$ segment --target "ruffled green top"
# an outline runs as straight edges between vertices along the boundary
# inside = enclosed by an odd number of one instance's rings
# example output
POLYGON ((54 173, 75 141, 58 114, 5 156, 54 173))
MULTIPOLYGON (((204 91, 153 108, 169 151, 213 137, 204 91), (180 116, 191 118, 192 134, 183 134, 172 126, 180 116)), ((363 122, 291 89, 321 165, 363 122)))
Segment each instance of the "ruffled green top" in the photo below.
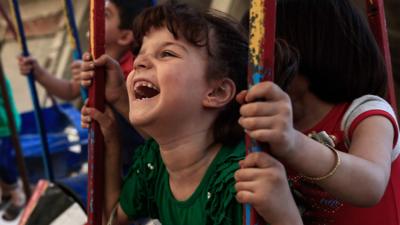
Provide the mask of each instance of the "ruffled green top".
POLYGON ((127 176, 124 181, 120 198, 120 204, 123 210, 129 218, 133 220, 144 217, 149 217, 158 219, 164 225, 203 225, 207 224, 214 225, 242 225, 242 205, 237 202, 235 198, 236 191, 234 187, 235 183, 234 176, 234 172, 239 168, 238 161, 244 158, 245 154, 245 147, 243 142, 233 148, 222 147, 217 155, 207 170, 201 182, 192 195, 186 201, 179 201, 175 199, 170 189, 169 182, 169 176, 161 158, 158 144, 153 140, 149 140, 142 146, 135 151, 134 161, 127 176))

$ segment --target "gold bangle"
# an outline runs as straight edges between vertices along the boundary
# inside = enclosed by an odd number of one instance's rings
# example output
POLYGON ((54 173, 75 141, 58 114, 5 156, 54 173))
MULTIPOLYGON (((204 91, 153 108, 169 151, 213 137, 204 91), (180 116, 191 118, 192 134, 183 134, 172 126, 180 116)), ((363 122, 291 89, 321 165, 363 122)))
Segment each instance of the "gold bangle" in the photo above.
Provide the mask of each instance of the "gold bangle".
MULTIPOLYGON (((332 146, 324 141, 320 140, 322 139, 317 139, 322 136, 321 135, 322 132, 319 135, 314 133, 313 133, 309 135, 312 139, 316 140, 324 145, 334 152, 336 161, 334 167, 325 175, 318 177, 311 177, 303 175, 303 177, 311 181, 319 181, 324 180, 334 175, 341 163, 341 159, 339 154, 337 150, 332 146), (317 135, 318 136, 320 137, 317 138, 317 135)), ((322 134, 324 136, 325 136, 326 132, 325 134, 322 134)))

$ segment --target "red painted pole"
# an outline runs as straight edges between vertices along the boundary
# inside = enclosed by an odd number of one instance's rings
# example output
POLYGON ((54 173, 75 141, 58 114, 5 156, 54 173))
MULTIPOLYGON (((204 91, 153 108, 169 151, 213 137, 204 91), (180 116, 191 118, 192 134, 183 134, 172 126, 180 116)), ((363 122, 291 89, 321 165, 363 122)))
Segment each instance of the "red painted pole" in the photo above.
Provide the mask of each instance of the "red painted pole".
POLYGON ((8 125, 11 132, 11 137, 13 145, 16 155, 17 167, 22 181, 24 193, 26 197, 26 199, 30 199, 31 194, 31 190, 29 185, 28 176, 26 165, 24 160, 22 148, 21 146, 15 119, 13 114, 9 95, 7 91, 6 78, 3 69, 1 59, 0 61, 0 85, 1 95, 3 99, 6 112, 8 120, 8 125))
POLYGON ((387 80, 388 94, 387 99, 395 111, 397 113, 397 105, 395 93, 394 88, 393 73, 392 68, 390 51, 387 31, 383 0, 366 0, 367 11, 370 27, 374 35, 385 61, 387 70, 387 76, 388 74, 387 80))
MULTIPOLYGON (((250 25, 249 57, 248 72, 248 82, 249 88, 258 83, 265 81, 273 81, 274 75, 274 58, 275 36, 276 6, 276 0, 252 0, 249 17, 250 25)), ((266 223, 263 220, 250 205, 246 204, 243 210, 244 210, 243 225, 261 225, 266 223)), ((265 151, 256 141, 247 136, 246 137, 246 153, 265 151)))
MULTIPOLYGON (((95 121, 92 121, 89 133, 89 151, 88 182, 88 202, 87 206, 88 220, 88 225, 102 225, 102 217, 104 197, 104 138, 101 132, 99 124, 95 121)), ((90 45, 92 57, 95 59, 99 57, 105 53, 105 31, 104 8, 105 4, 104 0, 90 0, 90 45)), ((89 89, 89 106, 94 107, 100 111, 104 111, 105 73, 104 68, 97 67, 95 70, 95 74, 92 85, 89 89)))
MULTIPOLYGON (((31 195, 31 190, 29 184, 26 166, 23 156, 23 152, 21 147, 18 133, 14 117, 13 116, 11 108, 11 103, 9 102, 9 98, 8 94, 6 90, 6 80, 5 75, 3 69, 2 62, 0 59, 0 82, 1 92, 4 100, 6 111, 7 116, 9 121, 9 127, 11 132, 12 140, 16 155, 18 170, 20 174, 26 199, 29 199, 31 195)), ((17 40, 17 34, 14 27, 12 22, 8 15, 6 14, 4 8, 0 3, 0 12, 5 20, 15 39, 17 40)), ((0 43, 0 53, 2 48, 2 43, 0 43)))

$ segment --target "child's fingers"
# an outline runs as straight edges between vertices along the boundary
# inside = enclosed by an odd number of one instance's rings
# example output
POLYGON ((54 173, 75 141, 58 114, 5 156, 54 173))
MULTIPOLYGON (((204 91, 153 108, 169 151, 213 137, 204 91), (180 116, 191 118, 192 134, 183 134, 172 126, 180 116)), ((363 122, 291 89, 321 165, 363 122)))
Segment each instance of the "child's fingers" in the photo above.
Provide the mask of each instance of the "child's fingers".
POLYGON ((94 77, 94 71, 82 71, 80 74, 81 85, 85 87, 87 87, 91 85, 93 77, 94 77))
POLYGON ((246 90, 241 91, 238 95, 237 93, 236 100, 239 104, 243 104, 247 102, 245 102, 245 98, 246 96, 248 91, 246 90))
POLYGON ((89 52, 85 52, 82 56, 82 60, 85 61, 91 61, 92 59, 91 54, 89 52))
POLYGON ((108 115, 108 114, 100 112, 100 111, 95 108, 85 107, 83 107, 81 111, 81 123, 83 126, 88 127, 90 124, 92 120, 92 119, 98 122, 102 128, 102 130, 107 130, 110 126, 111 121, 109 116, 108 115))
POLYGON ((35 65, 36 63, 36 59, 35 59, 31 57, 24 57, 19 61, 19 65, 24 67, 26 68, 28 67, 32 69, 35 65))
POLYGON ((266 168, 273 167, 281 165, 277 160, 270 155, 264 152, 255 152, 246 156, 246 157, 244 160, 240 161, 240 166, 243 168, 249 168, 253 167, 258 168, 266 168))
POLYGON ((92 71, 95 69, 95 66, 93 61, 85 61, 87 62, 83 62, 81 65, 81 68, 80 68, 83 72, 87 72, 92 71))
POLYGON ((20 68, 20 72, 22 75, 26 75, 30 73, 32 70, 32 66, 21 66, 20 68))
POLYGON ((251 138, 256 140, 259 142, 268 143, 275 142, 278 140, 281 142, 283 138, 282 139, 282 135, 283 135, 281 130, 271 129, 257 129, 255 130, 247 130, 245 131, 247 135, 251 138))
POLYGON ((83 63, 81 60, 76 60, 72 62, 70 66, 72 70, 79 70, 79 72, 83 63))
POLYGON ((114 121, 115 121, 115 115, 110 106, 108 105, 105 106, 105 110, 104 114, 108 116, 109 118, 110 119, 114 121))
POLYGON ((249 181, 238 181, 235 185, 235 189, 238 191, 236 192, 244 191, 255 192, 255 188, 257 184, 257 181, 251 180, 249 181))
POLYGON ((254 202, 255 198, 255 194, 253 192, 247 191, 240 191, 236 194, 236 198, 239 203, 250 203, 254 202))
POLYGON ((246 102, 252 102, 261 99, 276 101, 275 100, 286 98, 284 99, 289 99, 289 98, 285 92, 281 90, 278 86, 271 82, 262 82, 260 83, 255 85, 250 89, 249 90, 245 98, 246 102))
POLYGON ((116 70, 120 68, 119 63, 109 56, 107 55, 101 55, 100 57, 95 60, 94 61, 94 65, 97 66, 104 66, 109 70, 116 70))
POLYGON ((92 86, 91 85, 92 81, 90 80, 82 80, 80 81, 81 85, 81 86, 86 87, 92 86))
POLYGON ((91 120, 90 115, 91 108, 87 107, 87 103, 88 101, 86 100, 84 105, 83 106, 81 110, 81 127, 84 128, 89 128, 91 120))
POLYGON ((95 120, 100 124, 108 124, 109 120, 107 115, 106 114, 101 112, 95 108, 91 108, 90 113, 91 117, 95 120))
POLYGON ((285 102, 257 101, 259 102, 255 102, 244 104, 240 107, 240 112, 241 116, 246 117, 266 116, 270 116, 278 114, 289 116, 291 115, 291 109, 290 105, 285 102))
POLYGON ((26 57, 21 58, 18 62, 19 66, 26 66, 24 67, 28 66, 32 66, 33 62, 33 60, 26 57))
POLYGON ((237 182, 246 182, 248 183, 255 180, 257 177, 262 176, 262 172, 260 169, 260 168, 255 167, 251 167, 249 168, 244 168, 240 169, 235 172, 234 177, 237 182))
POLYGON ((272 126, 277 122, 275 118, 273 117, 240 117, 238 123, 247 131, 251 131, 259 129, 271 129, 275 126, 272 126))

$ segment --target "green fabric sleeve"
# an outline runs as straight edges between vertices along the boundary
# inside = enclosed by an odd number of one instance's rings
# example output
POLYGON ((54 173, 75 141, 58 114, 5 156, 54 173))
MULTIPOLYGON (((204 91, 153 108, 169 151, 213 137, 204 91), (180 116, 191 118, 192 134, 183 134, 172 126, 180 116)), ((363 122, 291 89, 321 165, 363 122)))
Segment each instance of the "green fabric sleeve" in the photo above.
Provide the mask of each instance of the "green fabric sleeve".
POLYGON ((158 144, 153 140, 148 141, 142 146, 136 149, 135 152, 133 163, 127 175, 124 180, 119 200, 121 207, 127 216, 132 220, 144 217, 148 217, 157 218, 154 194, 154 184, 156 181, 159 165, 161 158, 159 155, 158 144))
POLYGON ((239 168, 238 162, 245 158, 245 149, 244 142, 242 142, 234 148, 232 153, 227 156, 224 160, 218 163, 216 170, 210 181, 211 184, 209 190, 211 197, 207 204, 206 211, 208 218, 207 224, 220 225, 242 225, 242 204, 237 202, 235 196, 236 194, 234 174, 239 168))

